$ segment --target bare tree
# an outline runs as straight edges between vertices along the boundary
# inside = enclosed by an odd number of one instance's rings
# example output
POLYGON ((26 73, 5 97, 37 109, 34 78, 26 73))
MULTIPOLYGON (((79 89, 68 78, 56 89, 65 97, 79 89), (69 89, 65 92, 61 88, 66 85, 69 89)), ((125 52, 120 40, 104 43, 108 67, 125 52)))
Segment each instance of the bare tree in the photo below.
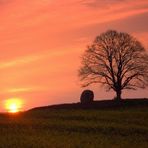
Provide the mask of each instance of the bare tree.
POLYGON ((84 87, 89 85, 93 83, 99 83, 103 84, 106 88, 107 91, 112 90, 116 92, 116 96, 115 99, 120 100, 121 98, 121 94, 123 89, 131 89, 136 90, 136 88, 145 88, 148 84, 148 55, 145 50, 141 43, 135 39, 135 38, 128 34, 123 32, 119 32, 112 30, 110 30, 106 32, 96 37, 96 38, 92 44, 93 45, 89 46, 82 57, 82 66, 79 71, 79 75, 81 80, 84 82, 83 85, 84 87))

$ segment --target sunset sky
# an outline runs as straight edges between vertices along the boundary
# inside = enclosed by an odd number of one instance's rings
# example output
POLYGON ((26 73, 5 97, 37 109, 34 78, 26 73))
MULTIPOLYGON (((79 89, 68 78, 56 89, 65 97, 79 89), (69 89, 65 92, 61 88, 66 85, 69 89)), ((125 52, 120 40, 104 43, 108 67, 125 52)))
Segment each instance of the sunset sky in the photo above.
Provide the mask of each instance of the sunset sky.
MULTIPOLYGON (((86 47, 88 45, 94 40, 95 36, 109 29, 114 29, 127 32, 134 36, 143 43, 144 47, 148 50, 148 0, 0 0, 0 81, 0 111, 4 111, 4 101, 10 98, 19 98, 23 100, 24 105, 22 111, 36 106, 40 106, 60 103, 77 102, 79 101, 79 97, 82 90, 77 74, 80 66, 80 58, 86 47)), ((109 93, 104 91, 105 90, 97 85, 88 88, 95 91, 95 97, 97 100, 101 99, 114 98, 114 92, 109 93)), ((140 90, 136 91, 124 92, 123 97, 148 97, 148 89, 144 90, 140 90)))

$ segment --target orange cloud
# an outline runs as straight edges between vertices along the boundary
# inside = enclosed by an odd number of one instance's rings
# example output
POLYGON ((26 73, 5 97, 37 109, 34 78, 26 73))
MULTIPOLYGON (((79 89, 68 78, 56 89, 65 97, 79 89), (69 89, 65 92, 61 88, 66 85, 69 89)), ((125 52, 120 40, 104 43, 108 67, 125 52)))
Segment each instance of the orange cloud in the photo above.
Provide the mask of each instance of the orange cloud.
MULTIPOLYGON (((0 16, 0 30, 1 34, 0 39, 0 67, 1 73, 0 82, 1 96, 2 100, 18 95, 19 96, 26 99, 26 103, 31 104, 25 108, 28 108, 34 106, 51 104, 61 102, 78 102, 79 93, 81 92, 80 86, 78 85, 79 81, 76 74, 80 64, 80 57, 86 46, 93 40, 95 36, 104 31, 111 28, 126 31, 135 36, 147 47, 148 33, 147 27, 148 21, 147 22, 148 8, 148 1, 146 0, 138 1, 126 0, 122 1, 116 0, 108 0, 104 1, 94 0, 68 0, 70 1, 62 0, 33 0, 29 1, 23 0, 7 0, 5 1, 0 1, 0 7, 1 11, 0 16)), ((99 88, 89 87, 96 91, 96 98, 105 98, 106 94, 105 92, 99 94, 99 88)), ((147 91, 139 94, 147 97, 147 91)), ((130 93, 125 93, 125 96, 130 96, 130 93)), ((112 97, 111 93, 108 97, 112 97)))

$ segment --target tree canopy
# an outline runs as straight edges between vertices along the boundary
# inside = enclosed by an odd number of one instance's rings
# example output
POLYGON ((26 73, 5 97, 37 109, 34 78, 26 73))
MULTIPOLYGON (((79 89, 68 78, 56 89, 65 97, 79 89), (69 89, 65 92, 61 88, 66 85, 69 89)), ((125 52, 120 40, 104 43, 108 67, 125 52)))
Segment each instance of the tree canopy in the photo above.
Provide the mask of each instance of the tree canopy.
POLYGON ((110 30, 106 32, 101 34, 95 38, 94 42, 86 49, 82 57, 82 64, 79 70, 79 75, 84 87, 89 85, 93 83, 99 83, 104 85, 107 91, 112 90, 116 92, 116 99, 119 100, 121 99, 121 94, 123 89, 131 89, 135 90, 138 88, 145 88, 148 84, 148 55, 145 49, 141 43, 135 38, 128 34, 123 32, 118 32, 114 30, 110 30))

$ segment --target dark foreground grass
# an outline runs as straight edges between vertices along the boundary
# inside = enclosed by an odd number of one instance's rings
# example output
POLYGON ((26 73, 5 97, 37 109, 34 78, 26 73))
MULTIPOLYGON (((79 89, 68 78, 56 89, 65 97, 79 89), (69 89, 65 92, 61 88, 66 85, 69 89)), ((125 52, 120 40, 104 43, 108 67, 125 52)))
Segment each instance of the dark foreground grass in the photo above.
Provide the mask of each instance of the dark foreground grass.
POLYGON ((68 109, 52 109, 36 110, 25 113, 14 115, 0 115, 0 148, 113 148, 126 148, 130 147, 137 148, 148 148, 148 107, 139 107, 116 109, 110 109, 106 110, 104 109, 100 110, 68 109))

